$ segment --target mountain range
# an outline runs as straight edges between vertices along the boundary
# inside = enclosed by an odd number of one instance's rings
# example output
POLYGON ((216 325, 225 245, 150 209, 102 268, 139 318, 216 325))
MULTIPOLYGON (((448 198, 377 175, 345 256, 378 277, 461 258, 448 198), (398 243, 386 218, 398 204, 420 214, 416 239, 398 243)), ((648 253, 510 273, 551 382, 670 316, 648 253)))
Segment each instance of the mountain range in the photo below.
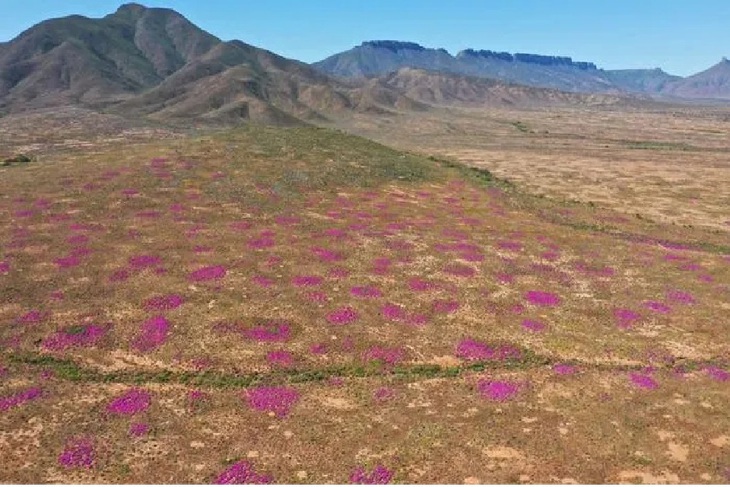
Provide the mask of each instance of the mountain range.
POLYGON ((679 97, 730 98, 730 63, 725 61, 705 72, 682 80, 658 70, 605 71, 588 62, 574 62, 570 58, 467 50, 453 57, 443 49, 427 49, 412 42, 371 41, 312 65, 286 58, 238 40, 224 41, 197 27, 180 14, 170 9, 144 7, 135 3, 122 5, 117 11, 98 20, 77 15, 41 22, 0 46, 0 115, 55 106, 79 106, 127 116, 140 116, 169 121, 195 119, 216 122, 257 121, 284 124, 335 117, 352 111, 384 113, 406 110, 426 110, 432 105, 502 105, 622 103, 625 93, 664 94, 679 97))
POLYGON ((368 41, 347 51, 333 55, 312 65, 328 74, 341 78, 361 78, 378 77, 405 67, 494 79, 526 85, 575 92, 606 93, 633 93, 684 98, 730 99, 730 62, 724 58, 721 62, 705 71, 686 78, 671 75, 658 68, 650 69, 603 70, 591 62, 577 62, 568 57, 538 55, 534 54, 498 52, 487 50, 466 49, 453 56, 444 49, 427 48, 412 42, 390 41, 368 41))

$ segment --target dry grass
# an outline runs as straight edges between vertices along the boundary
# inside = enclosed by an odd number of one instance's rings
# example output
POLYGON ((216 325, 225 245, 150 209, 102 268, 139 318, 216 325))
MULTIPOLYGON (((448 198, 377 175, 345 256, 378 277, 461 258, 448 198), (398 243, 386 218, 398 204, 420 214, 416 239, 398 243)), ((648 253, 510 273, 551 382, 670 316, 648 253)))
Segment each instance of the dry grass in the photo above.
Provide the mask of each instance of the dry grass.
POLYGON ((647 110, 600 108, 555 108, 540 110, 452 110, 386 120, 356 119, 346 124, 351 130, 401 148, 452 157, 469 164, 489 169, 496 175, 514 182, 527 191, 565 200, 575 200, 617 210, 631 216, 639 215, 653 220, 726 232, 730 230, 730 143, 730 110, 681 107, 647 110))
MULTIPOLYGON (((343 483, 357 466, 387 466, 397 482, 723 482, 728 474, 727 362, 730 355, 725 321, 730 274, 726 232, 648 222, 617 212, 619 205, 572 204, 530 195, 530 185, 541 187, 528 161, 551 174, 566 168, 584 175, 586 167, 574 159, 598 157, 575 146, 557 154, 573 154, 573 165, 548 162, 521 139, 534 136, 494 116, 470 115, 451 120, 458 132, 483 120, 506 139, 480 146, 481 132, 468 133, 473 145, 456 151, 452 135, 428 136, 420 151, 509 160, 524 180, 515 188, 448 161, 431 160, 328 130, 247 128, 136 144, 98 143, 93 150, 48 151, 43 163, 0 169, 0 335, 3 351, 0 398, 17 400, 0 412, 0 480, 11 482, 210 482, 230 463, 243 459, 281 483, 343 483), (252 409, 241 398, 245 388, 286 384, 301 395, 285 418, 252 409), (58 460, 69 438, 91 436, 96 454, 93 469, 63 467, 58 460), (151 392, 151 406, 131 418, 106 413, 111 400, 135 385, 151 392), (508 357, 471 360, 462 353, 465 338, 510 352, 508 357), (170 322, 168 333, 149 333, 150 348, 138 347, 145 321, 160 314, 170 322), (261 342, 248 333, 264 323, 287 324, 280 341, 261 342), (487 381, 501 381, 518 391, 500 402, 481 395, 487 381), (149 309, 148 300, 167 295, 178 295, 183 303, 171 310, 149 309), (193 279, 197 270, 223 265, 226 275, 203 281, 193 279), (549 292, 560 301, 549 307, 529 299, 531 291, 549 292), (357 319, 337 325, 332 314, 349 306, 357 319), (191 411, 187 393, 197 387, 208 397, 191 411), (128 434, 131 423, 147 423, 151 431, 135 439, 128 434), (41 388, 42 396, 17 402, 34 385, 41 388), (633 310, 637 319, 622 322, 615 310, 633 310), (89 337, 89 323, 102 327, 97 340, 89 337)), ((589 191, 589 185, 563 185, 554 194, 567 199, 566 191, 589 191)), ((526 111, 518 119, 531 131, 537 122, 526 111)), ((413 120, 437 131, 443 119, 413 120)), ((391 131, 403 146, 419 140, 415 126, 411 140, 391 131)), ((623 148, 619 154, 675 151, 623 148)), ((649 187, 637 186, 641 202, 648 202, 649 187)))

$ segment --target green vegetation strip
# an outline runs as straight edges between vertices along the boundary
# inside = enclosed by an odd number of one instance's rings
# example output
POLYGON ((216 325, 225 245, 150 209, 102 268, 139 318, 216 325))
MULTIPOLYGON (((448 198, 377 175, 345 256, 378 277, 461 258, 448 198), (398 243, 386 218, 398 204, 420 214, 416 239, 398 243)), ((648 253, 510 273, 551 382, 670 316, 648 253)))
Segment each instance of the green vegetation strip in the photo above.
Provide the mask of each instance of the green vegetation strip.
MULTIPOLYGON (((386 367, 376 362, 364 365, 358 364, 330 367, 314 370, 289 370, 247 373, 228 373, 220 371, 205 371, 201 372, 165 370, 153 371, 119 371, 107 372, 79 365, 71 360, 32 352, 8 355, 8 361, 12 364, 29 367, 41 367, 54 372, 56 378, 78 383, 115 383, 141 385, 153 383, 160 384, 175 384, 216 388, 244 388, 262 384, 273 385, 321 382, 334 378, 366 378, 370 377, 393 378, 409 381, 436 378, 454 378, 472 372, 482 372, 492 370, 528 370, 563 363, 573 365, 585 370, 624 372, 644 369, 645 364, 627 364, 591 363, 576 361, 562 361, 525 351, 520 359, 472 362, 457 366, 444 367, 436 364, 417 364, 386 367)), ((695 361, 683 360, 664 366, 668 369, 679 366, 688 371, 694 371, 708 365, 722 365, 721 361, 712 359, 705 361, 695 361)))
POLYGON ((576 230, 598 232, 619 239, 639 243, 654 244, 659 245, 663 244, 683 246, 692 251, 702 251, 713 254, 724 255, 730 254, 730 246, 706 242, 688 242, 666 241, 636 233, 627 232, 609 225, 602 225, 583 222, 576 222, 566 221, 545 216, 545 220, 553 224, 564 226, 576 230))
POLYGON ((429 155, 428 159, 441 165, 441 167, 455 171, 459 176, 467 181, 478 185, 498 187, 505 189, 514 189, 514 184, 506 180, 495 177, 488 169, 471 166, 449 159, 429 155))

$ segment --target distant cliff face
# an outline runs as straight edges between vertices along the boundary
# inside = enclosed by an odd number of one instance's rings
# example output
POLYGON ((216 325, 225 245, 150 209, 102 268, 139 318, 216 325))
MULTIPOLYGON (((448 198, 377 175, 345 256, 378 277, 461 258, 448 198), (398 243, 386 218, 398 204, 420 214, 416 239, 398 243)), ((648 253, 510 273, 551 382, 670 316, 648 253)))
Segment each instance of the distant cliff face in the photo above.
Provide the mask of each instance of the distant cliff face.
POLYGON ((487 59, 495 59, 510 62, 519 62, 537 64, 544 66, 566 66, 575 67, 582 70, 592 69, 596 71, 597 67, 594 63, 588 62, 574 62, 571 57, 551 56, 523 53, 517 53, 513 54, 506 52, 497 52, 489 50, 481 50, 467 49, 457 54, 457 59, 466 59, 469 57, 479 57, 487 59))
POLYGON ((380 40, 378 41, 367 41, 362 43, 360 47, 365 47, 380 48, 389 50, 395 52, 399 50, 426 51, 426 48, 416 43, 412 42, 397 41, 387 40, 380 40))
POLYGON ((580 92, 604 91, 621 91, 621 87, 617 86, 602 76, 595 63, 573 61, 571 57, 537 55, 539 54, 498 52, 487 50, 466 49, 453 56, 444 49, 427 48, 417 43, 387 40, 366 41, 351 50, 340 53, 314 64, 316 68, 331 75, 342 77, 375 77, 390 73, 406 67, 496 79, 533 86, 580 92))
POLYGON ((529 86, 549 88, 573 92, 602 93, 635 93, 693 98, 730 98, 730 91, 727 71, 730 64, 726 59, 709 70, 684 79, 667 73, 659 69, 602 70, 592 62, 575 61, 570 57, 471 49, 465 49, 453 56, 443 49, 432 49, 413 42, 379 40, 363 42, 360 46, 332 56, 312 65, 316 68, 332 76, 353 78, 383 76, 403 68, 413 68, 439 72, 495 79, 529 86))

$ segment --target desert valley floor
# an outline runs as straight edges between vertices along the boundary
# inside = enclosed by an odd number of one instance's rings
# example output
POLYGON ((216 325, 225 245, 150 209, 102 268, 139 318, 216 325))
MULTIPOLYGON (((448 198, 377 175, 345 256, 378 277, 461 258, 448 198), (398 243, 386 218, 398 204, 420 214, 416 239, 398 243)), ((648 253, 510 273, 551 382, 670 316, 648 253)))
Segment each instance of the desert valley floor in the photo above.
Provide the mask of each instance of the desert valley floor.
POLYGON ((0 118, 0 154, 33 153, 35 161, 0 169, 0 482, 254 483, 727 483, 730 471, 730 109, 693 106, 657 107, 595 107, 469 110, 456 108, 385 115, 354 115, 328 127, 184 129, 137 123, 81 110, 53 110, 0 118))

